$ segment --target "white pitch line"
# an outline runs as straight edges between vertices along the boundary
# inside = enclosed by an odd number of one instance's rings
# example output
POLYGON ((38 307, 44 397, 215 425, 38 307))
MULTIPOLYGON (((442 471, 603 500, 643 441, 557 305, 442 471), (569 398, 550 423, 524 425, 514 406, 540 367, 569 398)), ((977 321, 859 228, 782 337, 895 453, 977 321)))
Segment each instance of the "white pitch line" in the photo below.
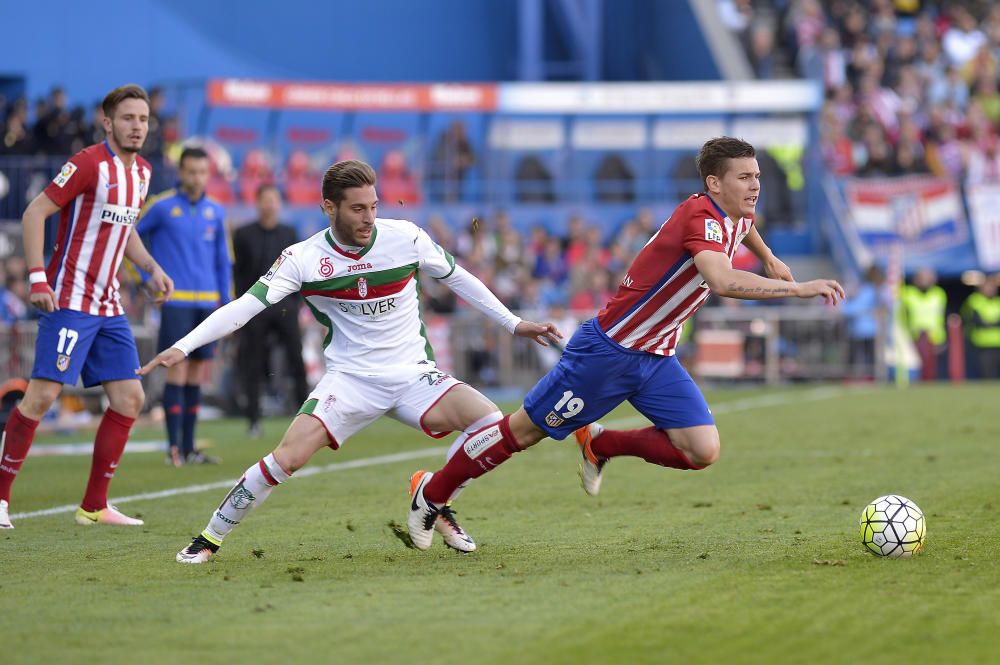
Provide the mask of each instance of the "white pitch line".
MULTIPOLYGON (((842 395, 849 391, 842 389, 824 387, 801 392, 745 398, 723 403, 712 409, 713 415, 719 415, 755 409, 828 399, 842 395)), ((422 450, 385 455, 301 469, 294 474, 296 479, 331 472, 395 463, 446 454, 448 447, 435 447, 422 450)), ((215 490, 228 489, 235 485, 238 479, 226 480, 110 499, 109 503, 116 504, 164 498, 215 490)), ((79 505, 74 504, 10 515, 11 521, 74 512, 79 505)), ((640 416, 630 416, 606 421, 607 426, 625 426, 649 421, 640 416)))

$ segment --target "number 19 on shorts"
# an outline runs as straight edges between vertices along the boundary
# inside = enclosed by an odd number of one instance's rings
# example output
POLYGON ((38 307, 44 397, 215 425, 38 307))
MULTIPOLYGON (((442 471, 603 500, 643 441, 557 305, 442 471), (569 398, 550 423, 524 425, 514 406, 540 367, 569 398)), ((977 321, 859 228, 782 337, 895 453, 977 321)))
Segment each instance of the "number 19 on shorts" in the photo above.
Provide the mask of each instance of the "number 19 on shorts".
POLYGON ((581 412, 585 405, 583 399, 574 396, 572 391, 567 390, 563 394, 560 400, 554 405, 553 410, 548 413, 545 419, 547 425, 551 427, 559 427, 566 420, 572 418, 581 412))

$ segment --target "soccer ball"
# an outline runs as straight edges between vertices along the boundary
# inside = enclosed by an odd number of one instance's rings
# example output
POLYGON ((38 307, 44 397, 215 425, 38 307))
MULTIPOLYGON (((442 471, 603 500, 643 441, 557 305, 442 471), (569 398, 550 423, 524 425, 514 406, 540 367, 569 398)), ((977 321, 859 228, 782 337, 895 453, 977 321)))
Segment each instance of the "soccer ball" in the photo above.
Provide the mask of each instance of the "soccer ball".
POLYGON ((866 549, 876 555, 895 558, 909 557, 922 549, 925 538, 925 516, 917 505, 905 497, 894 495, 879 496, 864 508, 859 521, 861 540, 866 549))

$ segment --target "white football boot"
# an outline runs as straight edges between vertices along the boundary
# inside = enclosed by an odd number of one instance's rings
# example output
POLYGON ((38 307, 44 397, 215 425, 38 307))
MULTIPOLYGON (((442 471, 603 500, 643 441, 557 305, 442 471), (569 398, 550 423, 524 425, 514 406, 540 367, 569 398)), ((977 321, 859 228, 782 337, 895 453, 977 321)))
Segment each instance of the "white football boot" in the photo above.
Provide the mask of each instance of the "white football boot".
POLYGON ((582 487, 588 495, 595 496, 599 493, 602 480, 602 470, 609 459, 597 457, 592 450, 592 441, 603 433, 604 427, 598 423, 592 423, 575 431, 574 436, 581 451, 582 457, 579 474, 582 487))

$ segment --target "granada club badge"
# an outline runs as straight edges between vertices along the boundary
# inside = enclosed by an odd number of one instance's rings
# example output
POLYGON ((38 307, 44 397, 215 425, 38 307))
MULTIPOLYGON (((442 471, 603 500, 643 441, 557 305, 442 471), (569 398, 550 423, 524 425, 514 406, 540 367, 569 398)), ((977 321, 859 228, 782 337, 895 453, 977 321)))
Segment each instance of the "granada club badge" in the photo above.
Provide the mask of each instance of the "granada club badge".
POLYGON ((363 298, 367 296, 368 292, 368 284, 366 278, 361 277, 357 279, 357 284, 358 292, 359 296, 363 298))

